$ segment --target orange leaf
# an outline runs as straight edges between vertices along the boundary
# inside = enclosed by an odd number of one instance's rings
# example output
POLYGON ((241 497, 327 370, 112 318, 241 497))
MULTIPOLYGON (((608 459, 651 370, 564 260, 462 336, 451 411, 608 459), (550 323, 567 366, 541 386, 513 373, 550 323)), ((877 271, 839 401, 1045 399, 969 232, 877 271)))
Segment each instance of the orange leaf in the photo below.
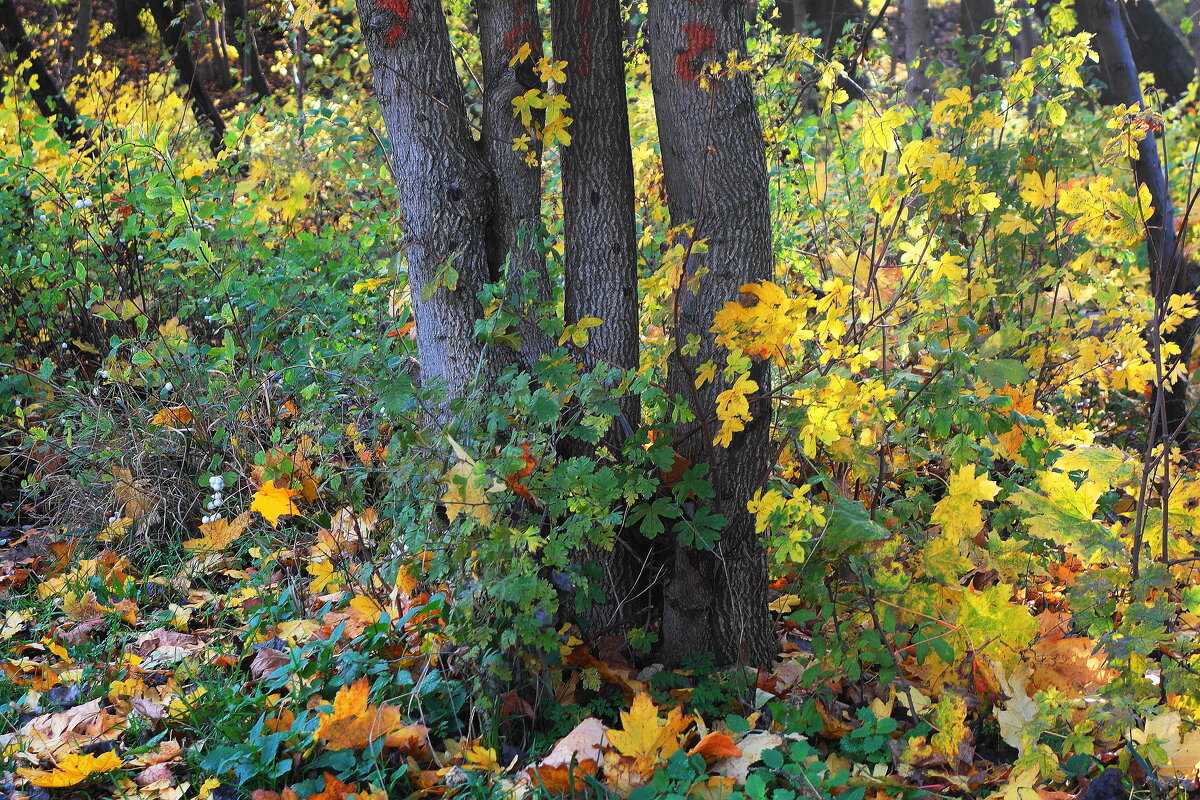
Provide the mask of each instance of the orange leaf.
POLYGON ((162 408, 152 420, 151 424, 157 426, 166 426, 172 428, 183 428, 189 425, 193 420, 193 415, 189 408, 185 406, 176 406, 162 408))
POLYGON ((713 731, 704 736, 697 744, 688 751, 688 755, 700 754, 708 761, 729 757, 735 758, 741 755, 741 751, 727 734, 717 731, 713 731))
POLYGON ((99 755, 89 754, 71 753, 60 759, 55 769, 49 771, 27 768, 19 768, 18 772, 36 786, 47 788, 57 788, 73 786, 82 782, 92 775, 119 769, 122 765, 122 759, 112 750, 99 755))

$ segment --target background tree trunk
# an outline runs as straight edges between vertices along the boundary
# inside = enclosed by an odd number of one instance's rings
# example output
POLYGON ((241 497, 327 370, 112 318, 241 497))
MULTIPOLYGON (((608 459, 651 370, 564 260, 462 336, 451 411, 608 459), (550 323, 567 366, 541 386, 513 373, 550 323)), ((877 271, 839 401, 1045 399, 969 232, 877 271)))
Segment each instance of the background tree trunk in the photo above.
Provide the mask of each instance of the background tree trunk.
MULTIPOLYGON (((715 313, 727 301, 735 300, 743 283, 772 279, 773 271, 767 177, 763 142, 750 81, 745 74, 710 78, 707 90, 700 84, 709 63, 723 65, 731 51, 745 52, 744 4, 722 0, 650 0, 648 18, 652 83, 669 208, 674 225, 694 223, 694 239, 708 239, 708 252, 692 254, 684 266, 677 298, 677 342, 694 337, 700 344, 698 352, 685 356, 678 347, 670 366, 670 387, 687 401, 697 420, 677 441, 677 451, 693 463, 708 463, 715 493, 713 509, 729 519, 713 551, 695 550, 676 541, 670 578, 665 589, 662 658, 673 665, 707 650, 722 663, 768 664, 776 652, 766 600, 767 561, 746 506, 754 491, 764 483, 771 461, 769 434, 771 411, 768 401, 752 404, 753 420, 728 448, 714 448, 712 419, 717 395, 728 387, 720 378, 697 390, 694 384, 696 366, 711 360, 723 364, 723 356, 709 331, 715 313)), ((769 373, 765 362, 751 370, 761 394, 769 394, 769 373)))
MULTIPOLYGON (((1196 72, 1195 59, 1173 27, 1162 18, 1151 0, 1118 3, 1115 12, 1135 68, 1134 79, 1137 72, 1151 72, 1154 76, 1154 83, 1163 93, 1163 103, 1170 104, 1182 97, 1196 72)), ((1077 6, 1080 28, 1094 34, 1097 38, 1114 36, 1114 32, 1107 29, 1107 16, 1096 10, 1093 0, 1088 0, 1077 6)), ((1109 105, 1126 102, 1127 91, 1110 80, 1100 96, 1100 102, 1109 105)), ((1102 70, 1107 72, 1112 68, 1102 64, 1102 70)))
POLYGON ((1187 41, 1193 57, 1194 64, 1193 68, 1200 74, 1200 0, 1187 0, 1186 7, 1186 11, 1188 18, 1192 21, 1192 26, 1187 36, 1187 41))
POLYGON ((493 378, 482 347, 472 331, 482 312, 476 295, 482 285, 490 280, 486 239, 493 183, 482 157, 470 133, 441 3, 403 0, 357 0, 361 26, 392 151, 392 164, 406 230, 405 249, 423 381, 430 385, 442 380, 451 397, 466 396, 478 378, 493 378), (455 280, 449 279, 448 267, 458 273, 455 280))
POLYGON ((966 39, 978 37, 978 44, 966 48, 968 63, 966 64, 968 80, 973 87, 979 86, 987 76, 1000 77, 1002 73, 1002 66, 997 54, 991 54, 989 58, 985 58, 985 53, 992 48, 997 31, 985 29, 985 24, 996 19, 996 12, 995 0, 960 0, 960 33, 966 39))
POLYGON ((928 0, 903 0, 902 7, 904 54, 904 59, 908 67, 908 73, 906 83, 906 96, 909 104, 915 104, 928 95, 930 86, 927 74, 927 66, 928 56, 926 47, 930 39, 930 26, 928 6, 928 0))
POLYGON ((230 0, 227 4, 230 23, 236 32, 235 38, 239 39, 243 76, 243 80, 248 80, 251 91, 261 99, 270 95, 271 90, 262 66, 254 29, 247 8, 247 0, 230 0))
POLYGON ((115 35, 122 40, 131 41, 140 39, 145 35, 145 31, 138 16, 139 11, 145 7, 143 0, 116 0, 116 6, 114 18, 115 30, 115 35))
POLYGON ((184 88, 186 97, 191 101, 197 121, 210 129, 210 148, 214 155, 222 151, 225 128, 224 121, 199 77, 194 59, 183 31, 184 24, 181 18, 181 9, 171 7, 167 0, 150 0, 149 6, 165 48, 171 56, 177 72, 177 79, 184 88))
MULTIPOLYGON (((553 300, 552 284, 538 240, 541 217, 541 142, 527 132, 513 113, 513 99, 541 85, 532 67, 543 53, 542 33, 535 0, 478 0, 484 93, 481 142, 493 176, 497 193, 489 230, 489 271, 495 281, 508 261, 511 281, 526 283, 529 298, 544 307, 553 300), (526 43, 532 53, 526 61, 510 66, 510 62, 526 43), (514 151, 514 142, 522 136, 529 142, 527 152, 514 151)), ((524 308, 516 331, 521 341, 519 357, 526 370, 551 349, 553 341, 536 325, 537 309, 524 308)))
POLYGON ((70 54, 64 69, 65 76, 64 80, 68 82, 73 75, 76 69, 83 61, 86 56, 90 43, 92 15, 92 0, 80 0, 76 20, 71 39, 70 54))
POLYGON ((57 81, 34 50, 25 31, 21 16, 13 0, 0 0, 0 46, 9 53, 14 54, 18 64, 29 64, 25 69, 27 86, 30 78, 36 76, 38 85, 30 90, 36 105, 44 117, 54 120, 55 129, 60 137, 71 144, 84 145, 89 153, 94 145, 79 120, 73 105, 64 97, 57 81))

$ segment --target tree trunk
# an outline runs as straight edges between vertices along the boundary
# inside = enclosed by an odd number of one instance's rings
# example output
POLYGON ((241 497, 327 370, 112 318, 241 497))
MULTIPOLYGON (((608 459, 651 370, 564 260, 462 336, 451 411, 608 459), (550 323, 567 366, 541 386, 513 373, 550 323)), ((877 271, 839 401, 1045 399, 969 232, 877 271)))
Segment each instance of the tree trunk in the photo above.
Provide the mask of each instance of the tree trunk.
POLYGON ((928 6, 928 0, 902 0, 902 15, 904 30, 904 59, 907 64, 906 96, 910 105, 914 105, 927 97, 930 88, 927 72, 927 62, 928 58, 926 47, 930 38, 930 26, 928 6))
MULTIPOLYGON (((697 421, 679 437, 677 450, 693 463, 708 463, 715 494, 712 510, 724 515, 728 521, 714 550, 697 550, 676 541, 671 573, 665 588, 662 659, 673 665, 707 650, 722 663, 768 664, 777 653, 766 603, 767 561, 746 504, 765 480, 770 464, 770 403, 763 401, 752 403, 753 419, 726 449, 714 447, 712 419, 717 395, 729 386, 720 378, 696 389, 696 368, 708 361, 724 362, 710 332, 713 317, 726 301, 735 300, 741 284, 772 279, 773 273, 767 175, 763 142, 751 85, 746 74, 708 76, 708 64, 723 65, 731 52, 745 53, 744 4, 725 0, 650 0, 648 15, 652 83, 670 214, 674 225, 694 224, 693 240, 707 239, 707 253, 693 252, 684 264, 676 300, 678 312, 675 321, 677 342, 698 341, 696 352, 677 347, 670 366, 669 384, 688 404, 697 421)), ((767 363, 754 366, 751 376, 764 396, 770 393, 767 363)))
POLYGON ((138 15, 139 11, 144 7, 144 2, 140 0, 116 0, 115 19, 115 35, 120 39, 127 41, 132 41, 140 39, 146 34, 138 15))
POLYGON ((65 79, 68 83, 70 78, 74 74, 75 70, 83 61, 87 53, 90 43, 92 16, 92 0, 80 0, 76 21, 72 35, 70 54, 65 67, 65 79))
POLYGON ((0 0, 0 46, 6 51, 15 55, 18 64, 25 64, 26 85, 31 85, 31 78, 36 77, 36 87, 31 86, 30 93, 43 116, 54 121, 55 130, 60 137, 71 144, 84 146, 86 152, 91 152, 94 146, 82 125, 72 104, 64 97, 57 81, 34 50, 25 31, 21 16, 13 0, 0 0))
POLYGON ((834 47, 843 34, 846 25, 859 22, 863 17, 863 9, 856 0, 805 0, 805 8, 804 15, 808 24, 814 26, 820 31, 823 45, 823 51, 827 54, 832 53, 834 47))
POLYGON ((960 32, 963 37, 969 39, 977 37, 975 44, 967 48, 969 62, 966 65, 968 80, 973 87, 979 86, 986 77, 998 77, 1002 75, 1001 64, 997 53, 991 52, 997 31, 993 30, 985 30, 985 23, 996 19, 996 10, 995 0, 960 0, 960 32))
POLYGON ((270 95, 271 90, 263 70, 254 30, 247 10, 247 0, 228 0, 229 21, 240 38, 243 80, 248 80, 251 91, 261 99, 270 95))
POLYGON ((214 155, 220 153, 224 146, 223 140, 225 129, 224 121, 198 76, 195 62, 183 31, 183 23, 179 9, 170 7, 167 0, 151 0, 148 4, 165 47, 170 54, 177 72, 178 82, 184 87, 185 95, 192 103, 195 115, 200 124, 210 128, 210 148, 214 155))
MULTIPOLYGON (((422 0, 357 0, 361 26, 389 139, 393 147, 392 161, 406 233, 405 244, 422 379, 428 385, 443 383, 451 398, 467 396, 478 380, 495 377, 480 342, 473 334, 475 322, 482 314, 476 293, 490 280, 487 235, 494 184, 469 129, 441 2, 422 0)), ((449 418, 448 410, 442 412, 443 422, 449 418)))
MULTIPOLYGON (((1151 0, 1118 3, 1115 11, 1117 21, 1135 67, 1134 78, 1137 72, 1151 72, 1154 76, 1154 83, 1163 93, 1162 104, 1174 103, 1185 94, 1188 85, 1196 73, 1195 59, 1173 28, 1160 15, 1151 0)), ((1113 36, 1113 32, 1105 29, 1106 19, 1099 19, 1096 12, 1082 6, 1077 7, 1080 28, 1094 34, 1097 38, 1113 36)), ((1125 102, 1126 92, 1110 81, 1100 96, 1100 101, 1107 105, 1125 102)), ((1107 71, 1108 66, 1102 66, 1102 70, 1107 71)))
POLYGON ((517 308, 520 363, 527 369, 552 349, 553 341, 535 324, 553 298, 552 284, 538 240, 541 217, 541 142, 528 132, 513 114, 513 99, 540 85, 533 67, 543 51, 542 32, 538 17, 536 0, 478 0, 484 94, 481 143, 494 179, 497 193, 489 231, 488 252, 490 274, 497 279, 507 262, 510 281, 515 285, 525 284, 520 296, 534 301, 535 307, 517 308), (531 55, 524 62, 509 65, 523 45, 529 45, 531 55), (514 150, 514 143, 523 136, 528 143, 525 151, 514 150))
MULTIPOLYGON (((570 106, 572 142, 561 153, 564 236, 565 320, 569 325, 591 316, 603 322, 591 331, 587 351, 579 356, 585 370, 601 362, 630 372, 638 367, 639 334, 634 182, 628 119, 620 5, 619 0, 556 0, 552 4, 552 34, 555 59, 567 61, 565 90, 570 106)), ((653 552, 635 530, 621 530, 611 551, 593 545, 586 553, 587 560, 601 567, 601 590, 606 598, 589 613, 588 634, 624 632, 644 621, 632 604, 633 598, 649 598, 658 574, 658 566, 647 562, 653 552)), ((631 395, 618 401, 627 425, 616 424, 604 441, 615 456, 619 454, 625 430, 639 426, 639 399, 631 395)), ((582 455, 590 448, 581 442, 566 442, 566 455, 582 455)))
MULTIPOLYGON (((1145 224, 1147 253, 1156 311, 1163 315, 1170 295, 1194 292, 1198 283, 1195 265, 1185 263, 1176 247, 1174 212, 1164 171, 1159 160, 1156 135, 1151 131, 1139 144, 1134 169, 1135 181, 1145 184, 1150 192, 1153 209, 1145 224)), ((1097 33, 1094 42, 1107 83, 1115 101, 1135 107, 1144 107, 1136 66, 1127 38, 1118 0, 1087 0, 1079 5, 1080 23, 1097 33)), ((1156 391, 1153 399, 1148 437, 1150 445, 1162 441, 1186 442, 1187 380, 1180 380, 1163 392, 1156 391)), ((1164 336, 1163 341, 1178 345, 1182 353, 1177 359, 1163 365, 1164 373, 1170 372, 1177 362, 1188 366, 1197 327, 1195 323, 1189 323, 1164 336)), ((1156 325, 1151 335, 1158 336, 1156 325)))

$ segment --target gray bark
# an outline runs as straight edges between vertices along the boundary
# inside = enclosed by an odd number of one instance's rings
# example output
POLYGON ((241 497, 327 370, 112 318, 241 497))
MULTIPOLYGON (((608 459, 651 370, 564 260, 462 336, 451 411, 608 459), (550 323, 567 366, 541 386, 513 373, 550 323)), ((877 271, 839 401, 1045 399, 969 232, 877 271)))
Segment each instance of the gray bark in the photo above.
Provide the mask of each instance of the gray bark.
POLYGON ((358 0, 357 4, 376 89, 393 152, 392 161, 406 234, 405 244, 422 379, 427 385, 442 381, 451 397, 465 397, 478 379, 494 377, 473 328, 482 313, 476 293, 490 279, 486 241, 494 183, 470 133, 441 3, 428 0, 358 0), (432 283, 449 266, 458 272, 454 287, 432 283))
MULTIPOLYGON (((538 247, 537 238, 541 215, 541 145, 537 137, 529 136, 513 113, 512 100, 538 84, 532 66, 542 54, 542 34, 535 0, 478 0, 484 92, 481 142, 495 181, 496 194, 488 244, 489 269, 493 279, 498 279, 507 260, 512 281, 527 282, 531 300, 544 306, 553 300, 552 286, 545 259, 538 247), (532 163, 527 162, 526 153, 513 151, 513 143, 519 136, 528 136, 532 163), (529 44, 532 53, 525 63, 508 66, 523 44, 529 44)), ((520 339, 520 360, 527 369, 552 348, 553 342, 537 325, 538 308, 519 309, 520 319, 516 332, 520 339)))
MULTIPOLYGON (((724 63, 730 51, 745 52, 744 4, 722 0, 650 0, 648 18, 652 81, 669 209, 673 224, 695 223, 694 238, 708 240, 708 252, 688 257, 677 301, 676 336, 680 344, 693 337, 700 342, 699 352, 686 356, 678 346, 670 364, 669 381, 673 391, 685 399, 698 420, 678 437, 677 450, 693 463, 708 463, 716 495, 712 508, 729 520, 713 551, 695 550, 676 543, 671 574, 664 591, 663 660, 674 663, 708 650, 722 663, 768 664, 776 653, 766 601, 766 557, 746 506, 754 491, 764 483, 770 462, 770 402, 752 403, 753 419, 726 449, 713 447, 715 397, 728 386, 720 379, 695 389, 695 368, 708 361, 724 361, 710 331, 713 317, 725 302, 736 299, 741 284, 772 279, 773 270, 765 152, 751 85, 746 74, 712 79, 707 90, 700 83, 708 62, 724 63), (706 269, 697 287, 692 278, 706 269)), ((771 392, 767 363, 758 363, 751 372, 763 396, 771 392)))

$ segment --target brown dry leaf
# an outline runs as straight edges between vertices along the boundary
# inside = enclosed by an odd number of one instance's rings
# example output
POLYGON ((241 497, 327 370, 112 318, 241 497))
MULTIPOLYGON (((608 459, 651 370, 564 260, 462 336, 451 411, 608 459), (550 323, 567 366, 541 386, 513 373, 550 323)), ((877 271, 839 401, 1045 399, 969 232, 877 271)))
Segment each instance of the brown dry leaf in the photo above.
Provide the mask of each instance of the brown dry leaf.
POLYGON ((290 663, 290 656, 282 651, 267 647, 262 647, 255 655, 250 665, 249 670, 253 679, 257 681, 263 681, 279 668, 290 663))
POLYGON ((1063 613, 1045 612, 1037 617, 1041 628, 1040 638, 1034 645, 1035 657, 1032 661, 1033 672, 1029 684, 1030 691, 1035 692, 1052 687, 1072 696, 1083 695, 1112 681, 1118 675, 1117 671, 1107 667, 1106 659, 1101 655, 1094 654, 1097 644, 1093 639, 1086 637, 1064 638, 1063 632, 1069 629, 1069 615, 1063 613))
POLYGON ((39 758, 58 760, 68 754, 102 742, 116 740, 124 730, 126 722, 125 717, 112 714, 101 707, 101 698, 96 699, 63 711, 44 714, 29 720, 18 731, 17 738, 22 744, 24 752, 39 758))
POLYGON ((135 480, 130 469, 122 467, 111 467, 110 474, 114 477, 113 488, 114 497, 124 510, 124 516, 136 520, 148 514, 153 508, 157 500, 146 482, 135 480))
POLYGON ((688 789, 688 796, 698 798, 702 800, 724 800, 730 796, 736 788, 737 782, 731 778, 720 776, 711 776, 694 784, 688 789))
POLYGON ((133 779, 135 784, 141 787, 148 787, 157 784, 161 784, 165 786, 174 786, 175 778, 170 764, 160 762, 149 766, 137 773, 133 779))

